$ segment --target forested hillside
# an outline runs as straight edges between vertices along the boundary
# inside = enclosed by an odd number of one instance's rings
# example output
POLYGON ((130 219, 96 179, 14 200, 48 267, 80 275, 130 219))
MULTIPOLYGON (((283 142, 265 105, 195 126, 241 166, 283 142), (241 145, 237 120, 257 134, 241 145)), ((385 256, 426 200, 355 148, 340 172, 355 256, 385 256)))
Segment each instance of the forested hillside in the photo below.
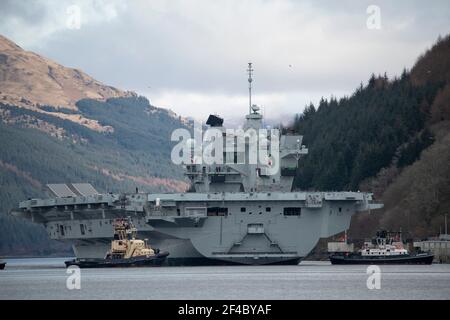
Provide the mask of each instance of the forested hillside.
POLYGON ((180 167, 173 165, 170 159, 171 146, 170 137, 174 129, 186 126, 186 121, 170 111, 153 106, 147 99, 129 91, 124 91, 102 83, 80 70, 66 67, 33 52, 26 51, 10 40, 0 35, 0 234, 0 255, 43 254, 70 252, 70 247, 49 239, 41 226, 11 216, 7 213, 21 201, 29 198, 47 196, 45 185, 51 183, 90 182, 99 192, 133 192, 137 186, 142 191, 157 192, 186 190, 187 186, 180 167))
MULTIPOLYGON (((174 117, 165 110, 153 107, 144 97, 129 97, 127 98, 112 98, 105 101, 82 100, 77 103, 78 112, 85 117, 99 121, 102 126, 111 128, 109 132, 99 132, 77 123, 52 116, 53 107, 47 106, 41 108, 51 113, 44 114, 30 110, 7 105, 0 105, 0 137, 0 183, 1 187, 0 200, 0 254, 17 253, 47 253, 56 248, 51 247, 41 227, 8 216, 7 212, 21 201, 28 198, 45 196, 45 184, 50 183, 81 182, 89 182, 102 192, 115 192, 134 191, 136 186, 143 191, 183 191, 187 186, 180 168, 170 162, 170 136, 173 129, 183 126, 179 119, 174 117)), ((72 114, 72 110, 58 110, 72 114)), ((56 242, 51 245, 60 247, 56 242)))
POLYGON ((441 39, 419 59, 411 71, 404 71, 400 77, 389 79, 385 76, 372 75, 366 85, 362 84, 351 96, 340 99, 322 99, 318 106, 309 105, 302 114, 297 116, 290 130, 304 135, 304 143, 309 147, 309 154, 301 160, 296 182, 296 188, 314 190, 366 190, 375 192, 378 199, 385 202, 385 209, 379 213, 357 216, 350 232, 357 237, 369 236, 377 227, 401 228, 411 237, 423 237, 438 233, 445 212, 450 212, 450 145, 449 141, 450 99, 450 36, 441 39))

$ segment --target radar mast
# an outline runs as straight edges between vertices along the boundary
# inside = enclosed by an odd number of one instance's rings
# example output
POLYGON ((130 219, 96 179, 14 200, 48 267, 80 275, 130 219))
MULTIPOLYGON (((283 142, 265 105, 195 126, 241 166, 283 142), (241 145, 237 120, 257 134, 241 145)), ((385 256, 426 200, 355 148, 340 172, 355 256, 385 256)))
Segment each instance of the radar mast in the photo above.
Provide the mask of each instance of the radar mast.
POLYGON ((248 64, 248 68, 247 70, 248 74, 249 92, 249 114, 253 113, 252 112, 252 102, 251 98, 252 82, 253 81, 252 77, 253 71, 254 71, 252 67, 252 63, 250 61, 248 64))

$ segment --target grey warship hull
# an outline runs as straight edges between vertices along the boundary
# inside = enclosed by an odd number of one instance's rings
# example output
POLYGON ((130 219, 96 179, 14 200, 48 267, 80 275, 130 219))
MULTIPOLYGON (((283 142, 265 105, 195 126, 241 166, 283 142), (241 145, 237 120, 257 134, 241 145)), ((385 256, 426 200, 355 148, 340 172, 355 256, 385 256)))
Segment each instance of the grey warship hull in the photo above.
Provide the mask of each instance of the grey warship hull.
POLYGON ((116 195, 110 194, 67 198, 35 199, 22 202, 14 214, 43 224, 52 239, 74 243, 74 253, 79 258, 103 258, 113 236, 112 219, 119 217, 130 216, 139 228, 139 237, 150 239, 155 246, 170 253, 167 263, 171 265, 234 264, 296 264, 312 250, 320 238, 327 237, 343 231, 349 227, 351 217, 355 212, 374 208, 369 194, 356 192, 325 193, 321 192, 266 192, 262 193, 206 193, 138 194, 116 195))
MULTIPOLYGON (((172 162, 183 165, 194 192, 184 193, 170 193, 100 194, 89 184, 49 185, 55 197, 48 199, 34 199, 22 202, 13 214, 44 225, 51 239, 74 242, 74 250, 77 258, 100 258, 104 256, 113 235, 112 218, 131 217, 139 232, 139 238, 149 238, 155 246, 170 253, 168 264, 296 264, 312 250, 320 238, 328 237, 348 229, 351 217, 355 212, 379 208, 382 206, 372 203, 372 194, 356 192, 292 192, 294 179, 300 157, 308 153, 306 146, 302 145, 302 135, 281 134, 277 129, 266 130, 258 107, 252 104, 249 95, 249 112, 245 117, 244 128, 232 132, 223 126, 223 119, 216 115, 210 115, 206 123, 209 127, 209 133, 195 135, 202 127, 194 129, 194 139, 182 140, 173 148, 181 152, 173 152, 172 156, 182 154, 188 156, 172 162), (208 157, 201 151, 214 150, 208 157)), ((249 94, 251 94, 253 64, 249 63, 249 94)), ((179 137, 190 137, 190 131, 181 133, 179 137)))

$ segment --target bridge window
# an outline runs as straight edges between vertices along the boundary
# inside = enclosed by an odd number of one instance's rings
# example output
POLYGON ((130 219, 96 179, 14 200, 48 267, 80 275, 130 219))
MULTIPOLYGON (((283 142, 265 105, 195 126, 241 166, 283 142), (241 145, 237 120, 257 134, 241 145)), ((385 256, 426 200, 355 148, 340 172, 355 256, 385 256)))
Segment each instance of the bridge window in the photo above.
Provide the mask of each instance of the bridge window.
POLYGON ((286 216, 300 216, 301 214, 301 207, 285 207, 283 211, 283 214, 286 216))
POLYGON ((271 207, 266 207, 265 211, 267 212, 271 212, 271 207))
POLYGON ((245 207, 241 207, 240 210, 242 212, 246 212, 246 208, 245 207))
POLYGON ((212 175, 211 178, 211 183, 224 183, 226 180, 225 175, 221 175, 220 174, 216 175, 212 175))

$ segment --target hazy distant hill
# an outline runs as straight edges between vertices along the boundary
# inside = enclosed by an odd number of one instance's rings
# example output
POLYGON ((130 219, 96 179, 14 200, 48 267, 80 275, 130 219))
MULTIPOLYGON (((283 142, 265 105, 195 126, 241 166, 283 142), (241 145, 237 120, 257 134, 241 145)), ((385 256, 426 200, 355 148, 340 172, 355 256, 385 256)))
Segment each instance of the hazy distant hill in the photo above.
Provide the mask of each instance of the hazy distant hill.
POLYGON ((445 213, 450 213, 450 36, 446 36, 420 57, 410 72, 404 71, 400 78, 389 79, 385 76, 372 76, 366 86, 361 85, 352 96, 340 99, 322 100, 318 106, 310 106, 296 118, 291 129, 304 135, 304 141, 310 153, 300 161, 300 169, 296 178, 296 186, 301 189, 352 190, 372 190, 379 199, 385 203, 385 209, 377 214, 356 216, 352 224, 351 235, 360 238, 370 236, 380 226, 392 229, 402 228, 410 237, 423 237, 436 234, 443 223, 445 213))
POLYGON ((183 191, 188 187, 180 168, 170 162, 170 134, 175 129, 185 126, 185 122, 170 111, 152 106, 146 98, 104 85, 78 71, 61 66, 35 54, 24 51, 5 38, 0 37, 0 247, 0 255, 49 253, 67 248, 47 239, 42 227, 11 217, 5 213, 24 199, 45 196, 45 183, 90 182, 100 191, 134 191, 137 186, 143 191, 183 191))

